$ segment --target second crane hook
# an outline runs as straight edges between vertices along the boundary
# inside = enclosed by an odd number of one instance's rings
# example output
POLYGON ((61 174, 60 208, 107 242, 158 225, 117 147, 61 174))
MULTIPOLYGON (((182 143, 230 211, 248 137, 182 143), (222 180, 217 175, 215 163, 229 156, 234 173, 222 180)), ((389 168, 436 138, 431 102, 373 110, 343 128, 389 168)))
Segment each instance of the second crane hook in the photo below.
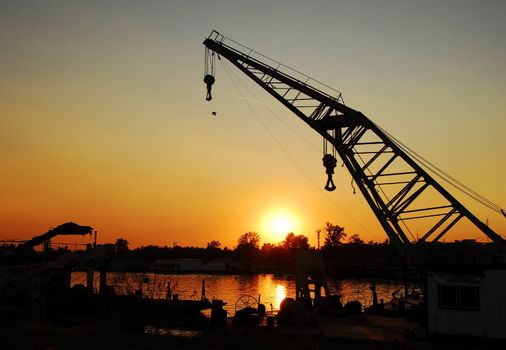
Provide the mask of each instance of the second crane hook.
POLYGON ((336 187, 333 181, 332 175, 334 174, 334 168, 335 168, 337 164, 337 160, 333 155, 329 154, 325 154, 322 159, 323 160, 323 164, 326 169, 326 173, 328 177, 325 187, 326 191, 333 191, 337 188, 336 187))
POLYGON ((214 85, 215 79, 213 75, 207 74, 206 76, 205 74, 204 80, 203 80, 206 85, 207 89, 207 93, 206 98, 207 101, 211 101, 212 99, 211 91, 212 87, 213 83, 214 85))

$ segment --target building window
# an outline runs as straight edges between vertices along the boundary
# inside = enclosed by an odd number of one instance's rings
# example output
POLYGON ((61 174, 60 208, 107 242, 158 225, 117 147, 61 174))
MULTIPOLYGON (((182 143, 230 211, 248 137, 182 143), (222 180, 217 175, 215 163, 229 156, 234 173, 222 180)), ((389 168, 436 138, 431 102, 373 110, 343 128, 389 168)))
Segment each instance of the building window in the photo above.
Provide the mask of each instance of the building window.
POLYGON ((455 286, 439 285, 439 308, 442 309, 469 310, 479 310, 479 287, 467 286, 455 286))
POLYGON ((440 285, 439 288, 439 302, 440 308, 457 308, 458 305, 457 300, 458 299, 457 292, 457 287, 440 285))
POLYGON ((475 310, 479 309, 479 291, 478 287, 467 287, 461 286, 463 287, 459 287, 460 301, 460 306, 464 309, 471 309, 475 310))

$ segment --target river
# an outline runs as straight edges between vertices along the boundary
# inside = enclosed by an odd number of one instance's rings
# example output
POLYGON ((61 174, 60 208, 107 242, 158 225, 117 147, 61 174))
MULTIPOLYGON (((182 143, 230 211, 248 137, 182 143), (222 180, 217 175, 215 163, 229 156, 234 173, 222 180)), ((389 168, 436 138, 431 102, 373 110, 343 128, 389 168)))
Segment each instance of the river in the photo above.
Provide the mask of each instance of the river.
MULTIPOLYGON (((172 294, 178 294, 180 299, 201 299, 202 280, 205 287, 205 294, 208 299, 220 299, 227 303, 225 309, 231 314, 235 313, 235 308, 244 308, 245 295, 258 300, 266 306, 267 310, 277 310, 282 300, 286 297, 295 297, 295 277, 291 275, 257 274, 249 275, 180 274, 135 273, 108 273, 107 280, 108 285, 113 286, 117 294, 133 294, 138 290, 142 290, 143 297, 156 298, 166 298, 169 283, 172 294)), ((330 294, 339 294, 343 303, 353 300, 358 300, 365 306, 372 304, 371 279, 349 279, 335 280, 329 279, 330 294)), ((387 302, 392 298, 392 293, 400 288, 403 292, 403 284, 397 281, 377 280, 376 285, 378 300, 383 299, 387 302)), ((86 274, 81 272, 73 272, 71 285, 80 284, 86 284, 86 274)), ((94 283, 96 290, 98 287, 98 273, 94 275, 94 283)))

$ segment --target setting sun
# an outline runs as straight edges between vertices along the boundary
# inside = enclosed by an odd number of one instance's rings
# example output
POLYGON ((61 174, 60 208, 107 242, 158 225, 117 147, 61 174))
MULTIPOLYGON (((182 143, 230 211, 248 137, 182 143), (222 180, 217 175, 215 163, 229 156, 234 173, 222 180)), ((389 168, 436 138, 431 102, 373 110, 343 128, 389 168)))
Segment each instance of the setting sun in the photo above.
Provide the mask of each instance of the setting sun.
POLYGON ((279 208, 270 212, 264 219, 263 228, 263 232, 266 238, 266 240, 272 243, 277 243, 285 239, 286 235, 291 232, 297 233, 300 229, 300 224, 298 219, 293 213, 285 209, 279 208))

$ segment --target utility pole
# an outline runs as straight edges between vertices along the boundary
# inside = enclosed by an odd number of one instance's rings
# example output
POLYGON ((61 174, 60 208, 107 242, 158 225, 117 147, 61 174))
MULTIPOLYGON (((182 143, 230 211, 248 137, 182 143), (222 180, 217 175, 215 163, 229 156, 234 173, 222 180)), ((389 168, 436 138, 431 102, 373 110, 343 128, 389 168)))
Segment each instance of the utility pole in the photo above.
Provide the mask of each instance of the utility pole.
POLYGON ((317 235, 317 249, 319 252, 320 248, 320 237, 321 229, 317 229, 316 231, 317 235))

